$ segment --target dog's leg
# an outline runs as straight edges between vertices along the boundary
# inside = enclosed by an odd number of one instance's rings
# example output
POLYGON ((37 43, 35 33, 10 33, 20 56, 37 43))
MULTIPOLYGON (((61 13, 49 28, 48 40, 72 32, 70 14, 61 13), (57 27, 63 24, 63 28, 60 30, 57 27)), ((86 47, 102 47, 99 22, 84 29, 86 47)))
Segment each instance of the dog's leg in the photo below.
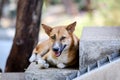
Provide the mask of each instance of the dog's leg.
POLYGON ((67 67, 66 66, 66 65, 62 63, 58 63, 60 64, 57 64, 57 67, 62 69, 63 68, 67 67))
POLYGON ((47 58, 48 54, 45 54, 42 58, 43 61, 44 59, 45 63, 43 64, 44 66, 44 68, 49 68, 49 64, 46 62, 47 58))
POLYGON ((48 52, 50 48, 49 40, 48 40, 44 41, 44 42, 37 45, 34 49, 30 58, 29 59, 30 62, 33 62, 37 60, 37 58, 39 58, 39 55, 41 57, 48 53, 48 52), (37 55, 38 57, 36 57, 37 55), (46 44, 47 44, 47 45, 46 46, 46 44))
POLYGON ((46 40, 41 43, 37 45, 33 51, 33 53, 39 54, 39 55, 43 56, 48 53, 49 50, 51 46, 49 39, 47 40, 46 40))

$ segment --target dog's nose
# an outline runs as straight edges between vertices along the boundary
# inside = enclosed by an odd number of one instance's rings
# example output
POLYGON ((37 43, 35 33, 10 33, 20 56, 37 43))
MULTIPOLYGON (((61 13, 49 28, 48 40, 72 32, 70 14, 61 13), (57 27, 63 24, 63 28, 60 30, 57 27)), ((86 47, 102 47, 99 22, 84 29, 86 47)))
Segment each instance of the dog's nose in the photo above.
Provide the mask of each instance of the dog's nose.
POLYGON ((60 50, 58 49, 60 48, 56 47, 57 48, 53 47, 53 51, 57 51, 56 52, 60 50))

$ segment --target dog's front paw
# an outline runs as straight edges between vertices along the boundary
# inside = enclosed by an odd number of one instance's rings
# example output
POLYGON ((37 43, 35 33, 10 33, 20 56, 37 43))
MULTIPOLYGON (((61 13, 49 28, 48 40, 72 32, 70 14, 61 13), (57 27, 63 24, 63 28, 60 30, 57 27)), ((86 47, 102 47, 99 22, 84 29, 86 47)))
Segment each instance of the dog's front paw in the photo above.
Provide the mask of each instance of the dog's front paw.
POLYGON ((37 61, 40 69, 47 68, 49 68, 49 64, 48 63, 47 64, 45 60, 41 59, 37 60, 37 61))
POLYGON ((56 65, 58 66, 57 67, 62 69, 63 68, 67 67, 64 65, 66 64, 60 63, 56 65))
POLYGON ((45 63, 43 68, 46 68, 44 69, 49 68, 49 64, 47 63, 45 63))
POLYGON ((49 68, 49 64, 45 63, 46 64, 41 64, 39 63, 37 64, 39 69, 45 69, 49 68))

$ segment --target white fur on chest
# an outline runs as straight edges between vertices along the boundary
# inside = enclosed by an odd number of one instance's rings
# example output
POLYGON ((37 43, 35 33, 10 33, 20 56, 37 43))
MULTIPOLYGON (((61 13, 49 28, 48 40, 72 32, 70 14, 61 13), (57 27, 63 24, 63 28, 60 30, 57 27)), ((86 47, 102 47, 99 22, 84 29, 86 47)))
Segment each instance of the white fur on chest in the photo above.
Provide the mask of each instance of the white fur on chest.
MULTIPOLYGON (((48 62, 54 65, 56 65, 60 63, 67 63, 69 58, 68 57, 68 52, 66 51, 63 53, 58 57, 56 59, 51 56, 53 55, 49 55, 47 59, 48 62)), ((54 53, 53 52, 53 54, 54 54, 54 53)))

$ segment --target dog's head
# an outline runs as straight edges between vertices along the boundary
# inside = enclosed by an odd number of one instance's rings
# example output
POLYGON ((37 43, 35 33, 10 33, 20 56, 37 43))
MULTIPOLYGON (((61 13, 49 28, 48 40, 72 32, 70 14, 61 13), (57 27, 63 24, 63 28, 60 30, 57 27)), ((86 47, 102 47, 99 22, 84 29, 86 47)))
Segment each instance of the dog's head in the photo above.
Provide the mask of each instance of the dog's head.
POLYGON ((73 40, 73 36, 72 35, 75 29, 76 23, 75 21, 74 23, 72 23, 66 26, 62 26, 56 27, 53 28, 47 25, 43 24, 42 25, 46 33, 49 37, 52 43, 52 49, 55 54, 56 57, 59 57, 63 51, 68 50, 70 47, 72 43, 73 45, 74 41, 71 40, 73 40))

